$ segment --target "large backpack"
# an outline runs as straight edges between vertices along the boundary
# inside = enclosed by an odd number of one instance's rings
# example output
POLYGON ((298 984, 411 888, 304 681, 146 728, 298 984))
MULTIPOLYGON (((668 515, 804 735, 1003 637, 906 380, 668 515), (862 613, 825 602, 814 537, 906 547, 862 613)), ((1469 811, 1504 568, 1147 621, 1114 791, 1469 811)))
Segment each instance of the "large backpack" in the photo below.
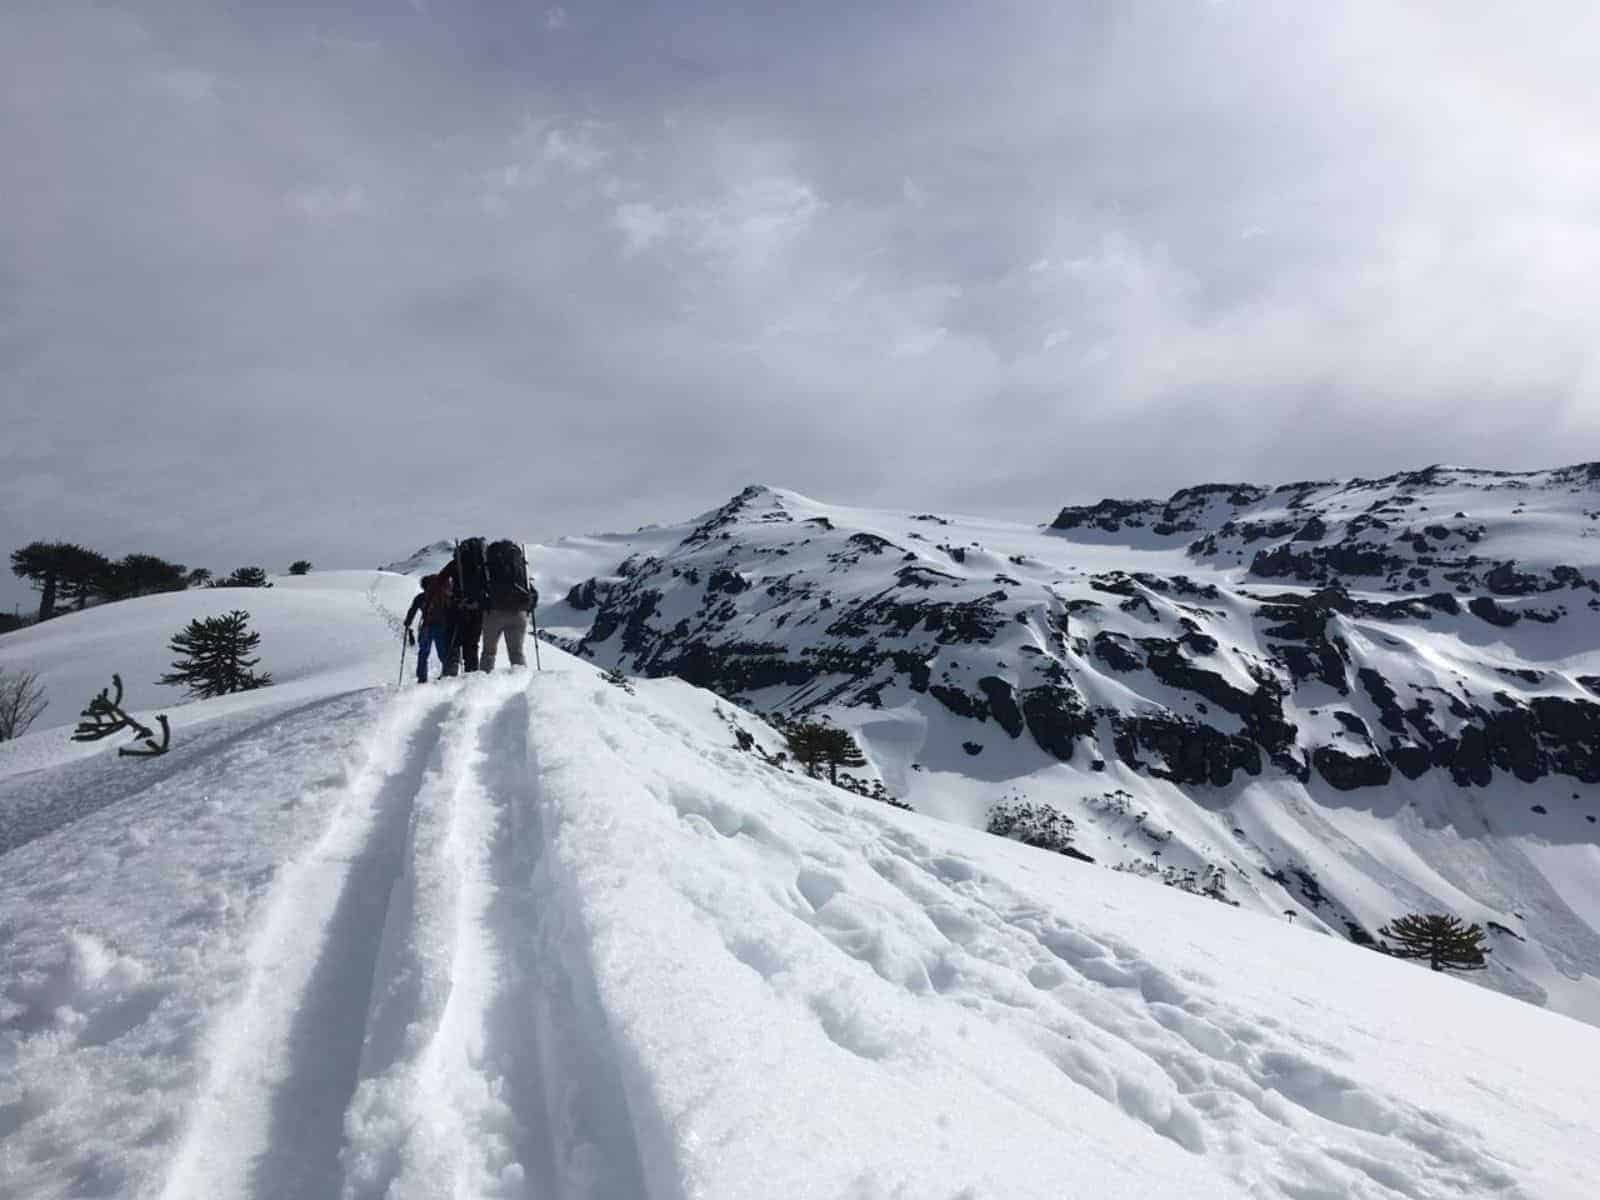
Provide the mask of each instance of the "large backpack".
POLYGON ((503 611, 524 610, 528 607, 530 596, 527 579, 525 558, 520 544, 509 540, 498 540, 488 545, 486 552, 489 603, 492 608, 503 611))
POLYGON ((426 576, 422 581, 423 600, 422 615, 422 623, 429 624, 447 621, 452 597, 450 577, 441 571, 437 574, 426 576))
POLYGON ((488 579, 485 558, 485 542, 481 537, 471 537, 458 542, 456 553, 459 574, 460 594, 458 598, 463 605, 470 608, 486 608, 489 598, 488 579))

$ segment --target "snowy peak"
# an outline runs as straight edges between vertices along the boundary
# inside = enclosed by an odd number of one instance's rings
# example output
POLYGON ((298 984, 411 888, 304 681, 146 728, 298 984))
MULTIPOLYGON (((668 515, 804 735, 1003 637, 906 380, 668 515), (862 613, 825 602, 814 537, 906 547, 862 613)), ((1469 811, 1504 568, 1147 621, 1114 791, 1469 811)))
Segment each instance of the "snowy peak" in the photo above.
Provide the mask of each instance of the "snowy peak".
POLYGON ((1167 500, 1104 500, 1095 505, 1062 508, 1050 527, 1074 539, 1125 544, 1182 544, 1192 558, 1225 568, 1245 566, 1252 577, 1322 584, 1341 582, 1388 591, 1425 592, 1434 589, 1520 595, 1588 585, 1600 572, 1600 462, 1535 472, 1515 473, 1436 466, 1373 480, 1306 481, 1265 488, 1248 484, 1214 484, 1180 490, 1167 500))
POLYGON ((1433 468, 1380 481, 1191 487, 1153 512, 1100 510, 1100 523, 1045 529, 937 514, 840 508, 775 488, 751 487, 695 521, 611 539, 570 539, 532 555, 549 603, 540 612, 548 633, 583 657, 642 676, 677 676, 765 714, 824 716, 854 731, 870 761, 869 777, 917 809, 981 827, 1016 830, 1019 814, 1070 833, 1074 854, 1212 898, 1298 918, 1363 943, 1400 908, 1430 902, 1508 930, 1487 978, 1493 987, 1600 1018, 1600 921, 1570 869, 1593 854, 1600 820, 1600 573, 1594 565, 1600 510, 1595 471, 1584 466, 1523 476, 1433 468), (1471 520, 1500 557, 1474 557, 1427 526, 1471 520), (1505 879, 1485 894, 1481 871, 1451 846, 1463 836, 1498 860, 1505 879), (1406 555, 1407 569, 1392 578, 1338 569, 1365 554, 1406 555), (1272 562, 1322 548, 1304 580, 1270 573, 1272 562), (1397 829, 1413 867, 1365 848, 1397 829), (1184 531, 1156 530, 1169 515, 1184 531), (1529 838, 1561 848, 1547 856, 1529 838))

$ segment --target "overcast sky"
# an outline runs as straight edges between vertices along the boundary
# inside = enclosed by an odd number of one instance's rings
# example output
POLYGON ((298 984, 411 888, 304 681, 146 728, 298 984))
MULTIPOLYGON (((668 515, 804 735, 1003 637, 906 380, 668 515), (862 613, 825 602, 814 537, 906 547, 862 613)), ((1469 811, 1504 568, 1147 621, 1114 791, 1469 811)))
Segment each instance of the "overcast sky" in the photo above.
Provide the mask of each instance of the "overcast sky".
MULTIPOLYGON (((1600 457, 1600 91, 1595 82, 1600 4, 1572 3, 965 2, 622 0, 110 3, 8 0, 0 20, 0 549, 38 538, 73 538, 115 555, 143 549, 198 566, 376 565, 436 538, 478 532, 538 538, 687 517, 760 480, 842 502, 994 513, 1042 522, 1067 500, 1168 492, 1195 481, 1372 475, 1438 461, 1521 469, 1600 457)), ((30 598, 6 572, 0 600, 30 598)))

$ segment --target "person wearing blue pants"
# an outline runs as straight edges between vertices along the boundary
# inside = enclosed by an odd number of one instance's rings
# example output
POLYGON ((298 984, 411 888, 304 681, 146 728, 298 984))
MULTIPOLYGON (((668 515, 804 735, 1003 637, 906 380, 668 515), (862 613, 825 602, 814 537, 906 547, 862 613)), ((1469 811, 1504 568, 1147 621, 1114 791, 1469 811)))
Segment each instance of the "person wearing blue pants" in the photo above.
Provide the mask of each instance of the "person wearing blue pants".
POLYGON ((449 578, 441 573, 423 577, 419 591, 406 615, 404 623, 408 640, 412 640, 411 623, 414 617, 420 617, 417 641, 417 683, 428 682, 428 662, 430 650, 437 653, 442 668, 447 665, 451 638, 451 588, 449 578))

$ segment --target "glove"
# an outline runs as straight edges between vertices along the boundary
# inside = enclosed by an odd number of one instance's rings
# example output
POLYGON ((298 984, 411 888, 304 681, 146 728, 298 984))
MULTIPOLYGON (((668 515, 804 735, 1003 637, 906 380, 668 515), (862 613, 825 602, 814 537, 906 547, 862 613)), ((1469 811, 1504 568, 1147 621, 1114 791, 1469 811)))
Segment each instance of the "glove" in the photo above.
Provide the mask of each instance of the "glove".
POLYGON ((415 645, 415 635, 411 627, 407 626, 405 629, 406 639, 406 645, 415 645))

